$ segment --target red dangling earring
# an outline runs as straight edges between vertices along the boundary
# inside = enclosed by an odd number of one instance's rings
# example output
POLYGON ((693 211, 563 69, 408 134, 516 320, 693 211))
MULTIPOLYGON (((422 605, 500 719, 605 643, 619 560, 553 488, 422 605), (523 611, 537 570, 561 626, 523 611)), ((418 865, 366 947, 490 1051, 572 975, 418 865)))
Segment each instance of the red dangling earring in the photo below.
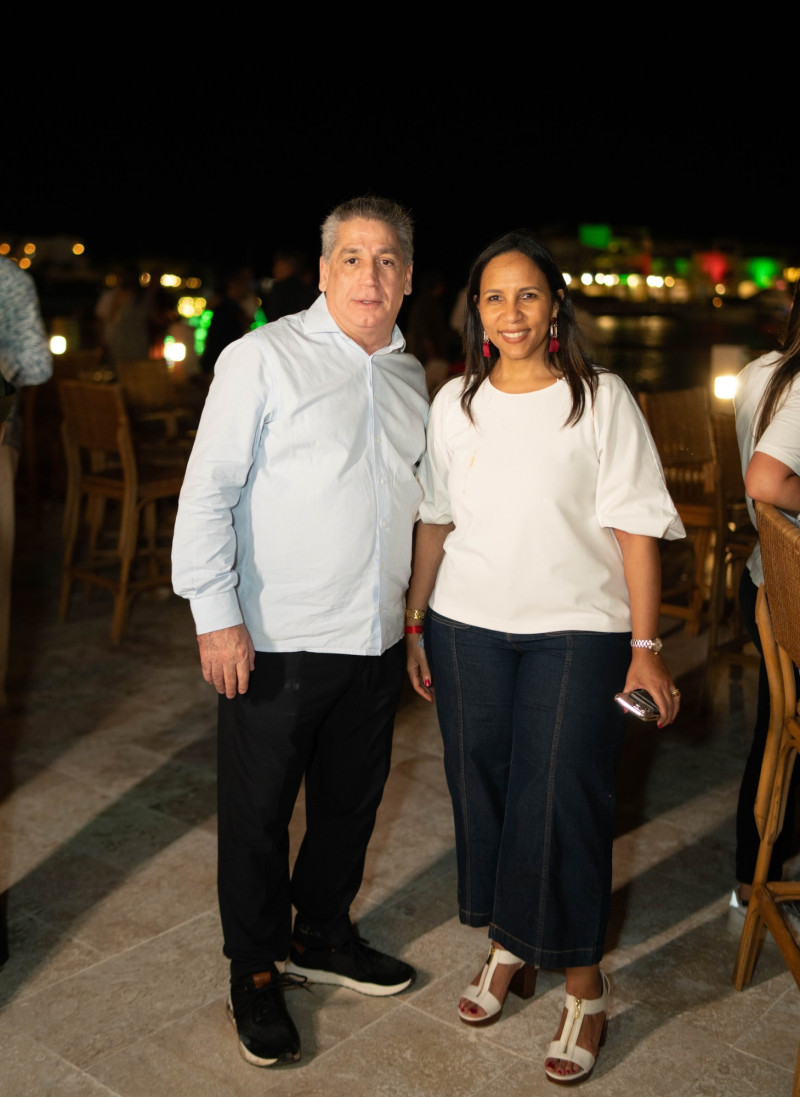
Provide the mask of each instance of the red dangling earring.
POLYGON ((484 329, 483 336, 482 349, 482 353, 484 358, 490 358, 491 356, 490 346, 488 338, 484 329))
POLYGON ((550 354, 557 354, 560 348, 560 343, 558 337, 558 331, 557 318, 553 317, 551 320, 549 329, 550 339, 548 350, 550 354))

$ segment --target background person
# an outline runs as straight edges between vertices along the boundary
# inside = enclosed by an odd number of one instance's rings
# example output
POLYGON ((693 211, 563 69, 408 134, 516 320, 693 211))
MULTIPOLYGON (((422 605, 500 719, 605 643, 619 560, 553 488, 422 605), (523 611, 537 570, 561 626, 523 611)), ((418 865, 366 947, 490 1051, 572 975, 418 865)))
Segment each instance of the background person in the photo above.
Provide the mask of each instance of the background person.
POLYGON ((21 444, 21 424, 19 416, 19 389, 44 383, 51 377, 53 368, 51 355, 33 278, 9 259, 0 256, 0 377, 14 387, 16 393, 6 416, 4 408, 0 425, 0 711, 6 706, 5 685, 8 665, 12 562, 15 524, 14 485, 21 444))
POLYGON ((661 726, 676 718, 679 694, 659 654, 660 570, 657 537, 683 537, 683 528, 666 489, 657 453, 640 411, 621 379, 597 367, 582 350, 566 285, 550 253, 531 235, 516 231, 495 242, 477 258, 469 278, 465 335, 466 376, 448 382, 433 401, 421 478, 425 493, 417 529, 407 616, 412 623, 426 610, 431 663, 409 623, 408 668, 415 690, 430 701, 432 666, 455 819, 461 921, 489 928, 492 948, 488 962, 458 1002, 460 1020, 473 1024, 498 1016, 512 977, 528 966, 565 967, 567 996, 560 1032, 547 1053, 546 1072, 553 1081, 573 1082, 591 1073, 604 1030, 608 981, 599 972, 610 902, 616 763, 623 719, 613 696, 619 690, 647 689, 659 705, 661 726))
MULTIPOLYGON (((800 509, 800 294, 796 291, 783 347, 751 362, 740 372, 734 402, 737 432, 749 512, 754 526, 756 522, 753 500, 768 503, 780 508, 796 523, 800 509)), ((759 671, 757 712, 752 743, 741 782, 737 811, 736 886, 731 897, 731 907, 743 913, 750 897, 760 842, 754 816, 754 809, 769 722, 770 704, 766 670, 762 659, 759 671)), ((743 618, 749 634, 760 654, 762 649, 755 617, 757 590, 763 579, 760 546, 757 542, 742 574, 739 595, 743 618)), ((775 843, 769 873, 770 880, 781 880, 794 832, 796 769, 787 799, 783 828, 775 843)))
MULTIPOLYGON (((9 658, 10 632, 11 581, 15 531, 15 479, 21 443, 21 425, 19 417, 19 389, 45 382, 52 374, 52 361, 33 279, 10 260, 0 256, 0 713, 7 707, 6 680, 9 658)), ((8 960, 8 939, 6 919, 5 895, 0 895, 0 967, 8 960)), ((5 751, 0 751, 0 800, 6 791, 7 771, 5 751)))
POLYGON ((275 967, 291 953, 286 971, 379 996, 397 993, 414 981, 413 967, 367 946, 354 932, 348 912, 361 884, 365 855, 390 763, 393 724, 404 670, 403 601, 410 570, 411 536, 422 493, 414 472, 424 450, 427 407, 423 370, 408 353, 395 321, 404 296, 411 291, 412 235, 409 215, 392 201, 369 196, 339 205, 323 224, 319 297, 307 311, 262 326, 221 353, 182 490, 173 551, 175 590, 191 600, 204 676, 219 691, 219 895, 226 956, 231 960, 230 1012, 245 1060, 261 1067, 300 1058, 300 1040, 282 997, 288 978, 275 967), (306 790, 306 832, 290 879, 288 827, 303 776, 306 790), (291 931, 291 905, 298 913, 291 931))

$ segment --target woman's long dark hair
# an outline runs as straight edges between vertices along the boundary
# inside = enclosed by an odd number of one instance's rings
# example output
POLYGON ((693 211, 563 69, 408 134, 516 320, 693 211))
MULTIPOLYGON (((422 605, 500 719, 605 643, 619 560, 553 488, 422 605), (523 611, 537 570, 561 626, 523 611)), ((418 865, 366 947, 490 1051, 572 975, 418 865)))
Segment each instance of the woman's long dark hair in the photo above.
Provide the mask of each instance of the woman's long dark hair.
POLYGON ((796 287, 785 338, 781 347, 781 355, 773 371, 759 405, 754 436, 757 443, 779 409, 794 379, 800 372, 800 282, 796 287))
POLYGON ((558 316, 559 351, 554 354, 546 353, 549 363, 563 374, 571 390, 572 406, 564 425, 572 425, 580 419, 585 407, 587 385, 593 402, 597 388, 598 368, 584 348, 580 331, 575 321, 574 308, 564 279, 548 249, 527 230, 516 230, 505 235, 488 246, 477 258, 471 267, 467 289, 467 315, 464 328, 465 374, 461 405, 467 416, 472 420, 471 406, 478 389, 490 374, 499 359, 497 348, 490 342, 490 358, 482 354, 483 330, 478 308, 481 278, 488 263, 497 256, 511 252, 518 252, 529 258, 542 272, 546 279, 552 296, 560 301, 558 316))

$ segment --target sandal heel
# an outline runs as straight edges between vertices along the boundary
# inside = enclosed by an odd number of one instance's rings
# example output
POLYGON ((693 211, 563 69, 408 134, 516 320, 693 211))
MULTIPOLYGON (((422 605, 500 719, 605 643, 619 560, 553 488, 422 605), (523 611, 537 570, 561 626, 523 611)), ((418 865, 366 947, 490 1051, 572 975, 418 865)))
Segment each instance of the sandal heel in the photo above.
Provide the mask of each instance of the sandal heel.
POLYGON ((526 963, 514 974, 509 985, 509 991, 513 993, 524 1000, 534 997, 538 969, 533 965, 526 963))

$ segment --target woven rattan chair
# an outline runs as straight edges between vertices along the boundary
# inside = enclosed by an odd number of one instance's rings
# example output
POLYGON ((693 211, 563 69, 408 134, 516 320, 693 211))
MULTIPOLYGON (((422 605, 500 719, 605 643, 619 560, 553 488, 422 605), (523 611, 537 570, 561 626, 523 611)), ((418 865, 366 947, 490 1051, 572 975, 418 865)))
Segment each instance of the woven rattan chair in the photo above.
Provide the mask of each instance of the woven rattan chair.
MULTIPOLYGON (((737 990, 750 982, 765 928, 772 934, 793 977, 800 988, 800 948, 781 910, 781 902, 800 900, 800 882, 768 881, 769 864, 776 838, 781 831, 792 772, 800 742, 795 665, 800 664, 800 530, 773 506, 757 504, 757 516, 765 581, 759 591, 756 613, 769 683, 770 701, 770 721, 754 813, 761 840, 754 879, 733 976, 737 990)), ((800 1095, 800 1054, 799 1050, 794 1093, 800 1095)))
POLYGON ((95 380, 102 376, 101 349, 71 352, 53 356, 53 375, 46 383, 21 389, 23 435, 21 476, 22 484, 37 504, 42 494, 56 494, 63 489, 63 467, 61 456, 60 429, 62 414, 58 393, 58 383, 63 380, 95 380))
POLYGON ((64 417, 62 432, 68 472, 68 482, 64 523, 64 550, 60 614, 62 620, 66 617, 72 584, 76 581, 110 590, 114 598, 111 643, 118 644, 125 628, 132 599, 141 591, 170 583, 169 562, 169 533, 161 539, 157 525, 156 503, 178 497, 183 475, 182 466, 149 468, 138 465, 131 437, 130 423, 119 385, 103 385, 66 380, 58 385, 64 417), (108 503, 115 503, 119 519, 110 547, 106 542, 106 512, 108 503), (86 550, 79 563, 75 560, 79 531, 85 514, 88 531, 86 550), (134 577, 134 567, 142 561, 146 562, 146 574, 134 577), (145 528, 140 540, 140 523, 145 528))
POLYGON ((196 424, 199 417, 198 400, 187 384, 179 382, 171 373, 167 361, 161 360, 135 360, 117 363, 116 370, 118 380, 122 387, 126 404, 135 429, 141 429, 151 425, 161 425, 166 439, 177 440, 181 438, 182 429, 196 424))
MULTIPOLYGON (((660 455, 670 493, 694 547, 694 563, 691 575, 685 580, 664 591, 661 608, 663 614, 684 619, 688 634, 697 635, 703 618, 706 599, 705 569, 709 553, 714 550, 708 603, 715 611, 720 603, 720 587, 723 576, 723 538, 718 535, 725 525, 720 466, 717 457, 712 427, 708 393, 703 387, 678 391, 641 394, 640 403, 660 455)), ((713 628, 716 623, 716 612, 711 612, 708 617, 713 628)))
MULTIPOLYGON (((750 641, 741 618, 738 603, 739 582, 747 560, 755 547, 757 536, 750 519, 745 500, 745 491, 733 411, 729 413, 712 413, 711 420, 717 456, 720 465, 724 526, 721 533, 723 554, 723 579, 719 586, 719 596, 730 608, 726 640, 721 643, 717 632, 717 641, 710 653, 711 673, 720 662, 737 665, 758 665, 759 655, 742 650, 750 641)), ((726 604, 711 608, 720 622, 725 619, 726 604)))

